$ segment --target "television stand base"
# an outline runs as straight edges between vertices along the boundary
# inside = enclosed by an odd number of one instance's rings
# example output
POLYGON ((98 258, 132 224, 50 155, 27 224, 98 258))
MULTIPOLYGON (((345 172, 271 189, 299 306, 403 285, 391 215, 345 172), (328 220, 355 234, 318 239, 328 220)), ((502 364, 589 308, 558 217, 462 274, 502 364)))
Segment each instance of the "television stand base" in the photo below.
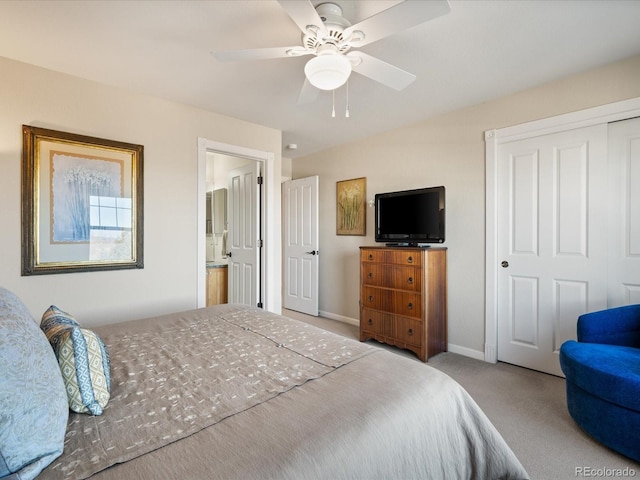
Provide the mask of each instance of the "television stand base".
POLYGON ((429 245, 417 243, 386 243, 385 246, 390 247, 410 247, 417 248, 415 247, 422 248, 428 248, 431 246, 429 245))

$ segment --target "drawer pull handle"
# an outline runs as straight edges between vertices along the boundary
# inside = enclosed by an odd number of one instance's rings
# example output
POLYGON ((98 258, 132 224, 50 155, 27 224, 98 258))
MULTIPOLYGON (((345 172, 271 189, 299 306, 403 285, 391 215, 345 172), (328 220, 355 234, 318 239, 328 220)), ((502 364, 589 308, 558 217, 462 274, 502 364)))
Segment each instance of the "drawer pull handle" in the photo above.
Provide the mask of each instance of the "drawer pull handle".
POLYGON ((367 322, 369 326, 373 325, 373 323, 372 319, 368 319, 368 322, 367 322))
POLYGON ((411 310, 413 309, 413 303, 409 302, 407 306, 408 309, 411 310))
POLYGON ((373 273, 371 272, 368 273, 368 278, 371 279, 373 278, 373 273))
POLYGON ((413 263, 413 258, 414 257, 410 256, 407 258, 407 262, 409 263, 413 263))
POLYGON ((409 277, 407 281, 409 284, 413 284, 413 277, 409 277))
POLYGON ((374 258, 372 254, 369 254, 368 257, 369 260, 373 260, 373 258, 374 258))
POLYGON ((412 328, 409 328, 408 333, 409 336, 413 336, 414 332, 412 328))
POLYGON ((368 296, 368 301, 371 302, 373 302, 373 296, 371 295, 368 296))

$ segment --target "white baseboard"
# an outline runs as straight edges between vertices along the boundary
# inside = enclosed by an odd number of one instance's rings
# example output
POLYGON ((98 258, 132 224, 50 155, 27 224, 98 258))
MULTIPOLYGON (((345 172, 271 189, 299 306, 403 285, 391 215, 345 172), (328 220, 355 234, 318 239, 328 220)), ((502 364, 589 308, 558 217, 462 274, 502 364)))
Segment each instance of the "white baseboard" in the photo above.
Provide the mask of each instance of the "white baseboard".
POLYGON ((484 361, 485 357, 484 352, 475 350, 468 348, 449 343, 447 346, 447 349, 449 352, 458 354, 479 360, 484 361))
POLYGON ((356 319, 340 315, 339 315, 324 311, 319 311, 319 316, 338 321, 349 324, 355 326, 359 326, 359 319, 356 319))

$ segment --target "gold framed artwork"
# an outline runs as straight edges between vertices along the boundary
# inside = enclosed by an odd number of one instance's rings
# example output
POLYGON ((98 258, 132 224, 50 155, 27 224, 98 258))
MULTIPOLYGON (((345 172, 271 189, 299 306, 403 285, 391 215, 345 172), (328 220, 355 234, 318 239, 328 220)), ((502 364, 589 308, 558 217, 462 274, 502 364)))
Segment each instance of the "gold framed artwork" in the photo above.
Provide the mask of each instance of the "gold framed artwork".
POLYGON ((366 235, 366 178, 362 177, 354 179, 338 181, 336 185, 337 209, 337 220, 336 231, 337 235, 366 235))
POLYGON ((143 268, 143 146, 23 125, 22 181, 22 276, 88 271, 143 268))

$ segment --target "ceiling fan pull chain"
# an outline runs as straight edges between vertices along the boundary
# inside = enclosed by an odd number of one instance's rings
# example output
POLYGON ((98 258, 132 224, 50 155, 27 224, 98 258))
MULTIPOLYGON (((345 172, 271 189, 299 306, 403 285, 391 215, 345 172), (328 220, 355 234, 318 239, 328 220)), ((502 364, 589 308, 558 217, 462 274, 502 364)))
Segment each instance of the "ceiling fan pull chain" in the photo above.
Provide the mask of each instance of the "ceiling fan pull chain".
POLYGON ((335 118, 335 90, 336 89, 332 90, 332 118, 335 118))
POLYGON ((347 79, 346 86, 346 106, 345 117, 348 118, 350 117, 349 106, 349 83, 347 79))

